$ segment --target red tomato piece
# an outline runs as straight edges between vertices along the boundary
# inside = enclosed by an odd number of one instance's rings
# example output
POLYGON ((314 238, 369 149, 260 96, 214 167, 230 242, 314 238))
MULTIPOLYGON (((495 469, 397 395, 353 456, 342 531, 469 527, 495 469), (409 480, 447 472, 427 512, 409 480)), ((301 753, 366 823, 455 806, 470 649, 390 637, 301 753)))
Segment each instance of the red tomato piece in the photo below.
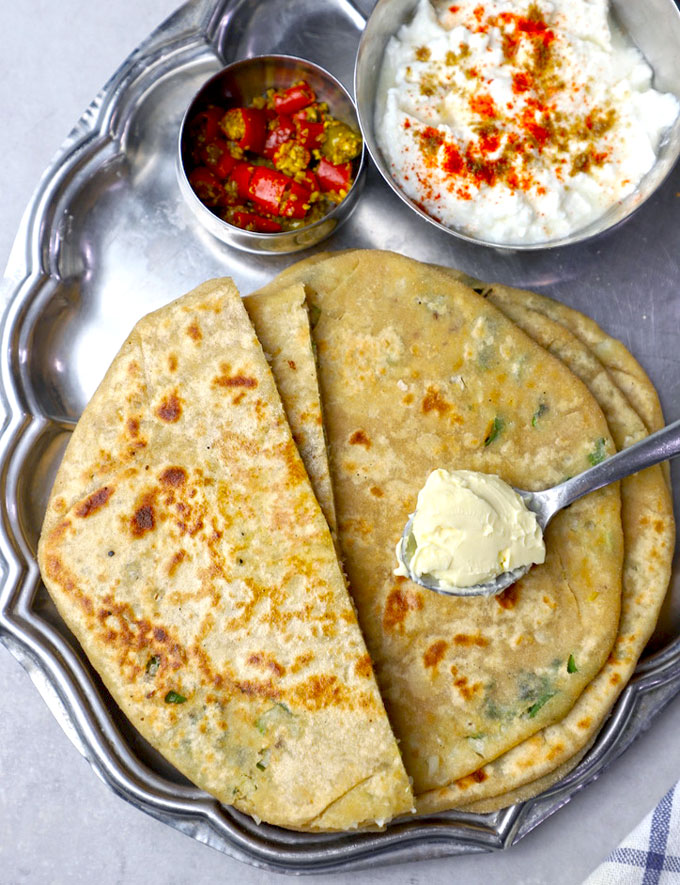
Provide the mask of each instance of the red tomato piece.
POLYGON ((281 172, 262 166, 256 166, 251 177, 248 192, 249 198, 260 208, 271 215, 278 215, 281 203, 285 192, 292 180, 281 172))
POLYGON ((275 93, 273 97, 274 107, 278 113, 291 114, 302 109, 316 101, 316 97, 314 92, 307 82, 302 82, 280 92, 275 93))
POLYGON ((256 213, 244 211, 236 211, 230 216, 231 223, 241 228, 261 232, 277 232, 282 230, 281 224, 274 219, 264 217, 256 213))
POLYGON ((348 190, 352 182, 352 164, 349 162, 339 165, 331 164, 324 156, 320 161, 316 170, 316 174, 319 182, 320 189, 325 192, 332 191, 348 190))
POLYGON ((296 128, 290 116, 283 114, 277 117, 275 126, 269 130, 264 144, 263 155, 272 160, 277 150, 280 145, 293 138, 296 132, 296 128))

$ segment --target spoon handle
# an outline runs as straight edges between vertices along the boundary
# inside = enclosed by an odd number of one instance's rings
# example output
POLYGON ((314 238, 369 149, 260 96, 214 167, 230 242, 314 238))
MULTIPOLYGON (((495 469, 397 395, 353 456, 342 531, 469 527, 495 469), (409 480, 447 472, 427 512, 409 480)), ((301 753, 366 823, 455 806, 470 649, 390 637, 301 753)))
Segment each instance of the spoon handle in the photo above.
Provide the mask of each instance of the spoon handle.
POLYGON ((619 480, 646 468, 675 457, 680 454, 680 420, 678 420, 578 475, 555 487, 551 502, 555 512, 579 499, 586 494, 619 480))

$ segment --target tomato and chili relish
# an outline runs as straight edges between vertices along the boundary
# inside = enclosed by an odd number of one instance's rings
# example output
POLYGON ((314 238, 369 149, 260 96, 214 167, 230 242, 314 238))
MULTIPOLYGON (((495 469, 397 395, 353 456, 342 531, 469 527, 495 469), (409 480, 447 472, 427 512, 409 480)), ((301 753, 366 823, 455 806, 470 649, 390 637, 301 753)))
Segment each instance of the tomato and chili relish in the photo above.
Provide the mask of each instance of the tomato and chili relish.
POLYGON ((362 137, 349 126, 331 116, 325 103, 319 102, 308 83, 301 81, 285 89, 269 89, 265 95, 257 97, 247 107, 225 108, 211 106, 197 114, 190 122, 188 130, 190 166, 187 178, 202 203, 226 221, 247 230, 270 232, 295 229, 319 220, 346 196, 354 180, 354 161, 361 153, 362 137))
POLYGON ((610 28, 606 0, 466 0, 434 10, 427 0, 421 0, 415 17, 388 45, 380 87, 376 130, 380 146, 398 183, 430 216, 476 235, 504 243, 539 242, 568 234, 591 222, 633 189, 655 161, 655 153, 662 131, 671 124, 679 111, 676 99, 651 90, 651 71, 638 51, 610 28))

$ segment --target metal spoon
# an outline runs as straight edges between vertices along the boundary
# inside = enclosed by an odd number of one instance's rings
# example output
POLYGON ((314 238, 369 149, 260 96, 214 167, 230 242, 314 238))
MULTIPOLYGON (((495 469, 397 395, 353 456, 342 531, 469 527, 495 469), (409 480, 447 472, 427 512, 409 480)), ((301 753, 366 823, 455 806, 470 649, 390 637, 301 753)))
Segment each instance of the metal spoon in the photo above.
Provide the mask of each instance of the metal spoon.
MULTIPOLYGON (((539 526, 543 532, 553 516, 562 509, 587 494, 646 468, 680 455, 680 419, 580 474, 552 488, 537 493, 515 489, 529 509, 536 514, 539 526)), ((499 593, 518 580, 530 569, 529 565, 499 574, 493 580, 480 584, 459 588, 445 588, 434 578, 428 575, 418 576, 411 571, 410 563, 415 547, 412 536, 413 513, 407 522, 402 534, 401 557, 412 581, 426 588, 445 595, 460 596, 491 596, 499 593)))

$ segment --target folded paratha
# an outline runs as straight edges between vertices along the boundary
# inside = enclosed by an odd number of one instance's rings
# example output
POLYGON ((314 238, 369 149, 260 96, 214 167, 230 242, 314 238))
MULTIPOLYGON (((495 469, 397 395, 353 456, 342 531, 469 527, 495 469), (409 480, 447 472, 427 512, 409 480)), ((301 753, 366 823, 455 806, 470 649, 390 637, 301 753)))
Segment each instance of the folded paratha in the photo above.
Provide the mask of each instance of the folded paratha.
POLYGON ((192 781, 222 801, 269 822, 301 829, 336 830, 388 819, 412 808, 412 793, 385 712, 328 529, 296 449, 267 362, 233 283, 225 280, 209 283, 140 321, 120 351, 74 431, 50 498, 38 550, 43 579, 59 610, 118 704, 144 737, 192 781))
POLYGON ((340 540, 352 592, 390 716, 417 794, 444 787, 466 777, 478 780, 482 766, 566 715, 605 662, 615 639, 619 613, 623 548, 619 488, 612 487, 587 497, 556 518, 547 533, 548 560, 496 600, 442 598, 393 576, 395 545, 425 477, 436 466, 495 472, 517 487, 544 488, 583 470, 614 449, 606 423, 595 401, 577 378, 478 295, 440 270, 388 253, 358 251, 299 263, 261 291, 265 293, 301 281, 317 320, 314 330, 340 540), (567 666, 571 655, 579 662, 577 672, 567 666))

